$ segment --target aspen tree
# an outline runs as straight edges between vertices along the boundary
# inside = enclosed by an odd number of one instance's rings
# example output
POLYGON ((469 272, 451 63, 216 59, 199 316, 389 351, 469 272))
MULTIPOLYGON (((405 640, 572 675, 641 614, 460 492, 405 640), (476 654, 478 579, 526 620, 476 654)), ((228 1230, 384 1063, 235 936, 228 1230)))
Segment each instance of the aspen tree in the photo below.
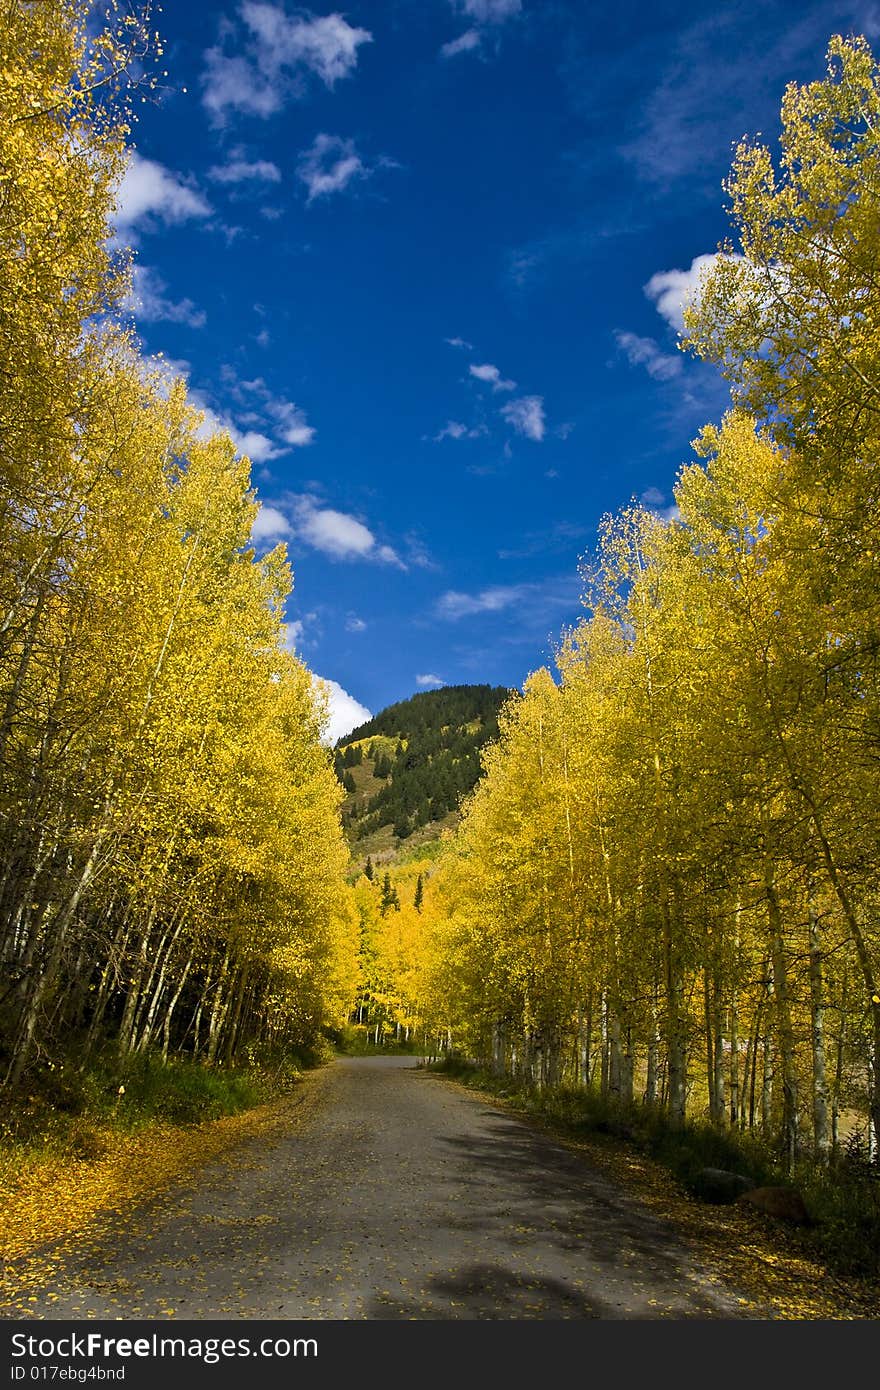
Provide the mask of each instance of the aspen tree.
MULTIPOLYGON (((699 301, 686 315, 690 346, 704 357, 720 363, 739 401, 788 448, 779 511, 790 520, 813 603, 825 614, 827 646, 822 668, 832 695, 849 694, 848 713, 830 738, 842 755, 843 786, 865 798, 869 823, 875 823, 876 795, 859 774, 871 761, 871 733, 878 706, 877 656, 880 621, 876 565, 880 547, 876 480, 880 433, 880 244, 876 235, 880 204, 880 75, 866 40, 833 38, 828 48, 828 75, 824 80, 787 88, 782 108, 781 158, 777 169, 768 148, 754 141, 741 144, 728 185, 743 259, 722 258, 708 277, 699 301)), ((862 979, 871 1026, 870 1052, 880 1056, 880 992, 875 915, 866 895, 866 882, 848 868, 850 836, 862 837, 846 807, 846 792, 823 803, 822 790, 792 761, 791 772, 812 824, 818 857, 845 922, 862 979)), ((875 1065, 871 1107, 875 1129, 880 1119, 880 1086, 875 1065)))
POLYGON ((247 462, 223 433, 209 436, 183 385, 147 369, 134 342, 113 320, 114 305, 126 283, 125 254, 108 250, 113 196, 126 158, 128 66, 144 49, 146 20, 108 8, 105 30, 89 31, 86 5, 48 0, 8 6, 0 42, 4 80, 0 90, 0 331, 7 370, 0 383, 0 544, 5 562, 0 570, 0 950, 6 983, 0 997, 0 1040, 7 1083, 16 1084, 34 1060, 76 1034, 92 1049, 112 1035, 121 1053, 188 1046, 212 1061, 232 1061, 251 1041, 306 1042, 347 1013, 355 982, 354 914, 345 879, 349 860, 339 824, 340 791, 321 741, 323 717, 310 673, 282 647, 280 622, 292 579, 282 548, 258 559, 249 543, 256 507, 247 462))

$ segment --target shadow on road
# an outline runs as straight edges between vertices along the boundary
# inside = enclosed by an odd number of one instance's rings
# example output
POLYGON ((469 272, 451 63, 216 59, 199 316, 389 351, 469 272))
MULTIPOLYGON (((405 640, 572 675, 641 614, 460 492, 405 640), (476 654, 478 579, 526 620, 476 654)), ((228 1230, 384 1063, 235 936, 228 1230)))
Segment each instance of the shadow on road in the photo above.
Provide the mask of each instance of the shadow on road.
POLYGON ((513 1118, 488 1108, 481 1112, 482 1133, 436 1137, 449 1155, 447 1183, 453 1185, 467 1172, 472 1198, 462 1207, 449 1195, 447 1228, 476 1234, 487 1250, 509 1250, 513 1262, 527 1253, 529 1264, 539 1263, 545 1272, 558 1264, 561 1274, 574 1258, 589 1292, 584 1293, 559 1278, 523 1279, 500 1265, 473 1266, 459 1281, 435 1280, 438 1291, 454 1301, 457 1293, 474 1304, 471 1316, 490 1316, 478 1309, 511 1300, 519 1307, 541 1306, 540 1313, 518 1312, 515 1316, 605 1317, 618 1315, 622 1300, 614 1285, 627 1286, 638 1302, 640 1289, 646 1290, 644 1316, 661 1315, 674 1305, 678 1316, 717 1316, 718 1304, 713 1290, 696 1277, 690 1253, 664 1222, 575 1155, 513 1118), (488 1294, 475 1283, 479 1270, 492 1280, 488 1294))
POLYGON ((493 1319, 497 1320, 550 1319, 595 1319, 602 1315, 596 1306, 565 1283, 551 1278, 522 1277, 497 1264, 471 1264, 454 1276, 434 1277, 424 1286, 422 1302, 407 1302, 379 1296, 372 1301, 366 1316, 375 1319, 493 1319))

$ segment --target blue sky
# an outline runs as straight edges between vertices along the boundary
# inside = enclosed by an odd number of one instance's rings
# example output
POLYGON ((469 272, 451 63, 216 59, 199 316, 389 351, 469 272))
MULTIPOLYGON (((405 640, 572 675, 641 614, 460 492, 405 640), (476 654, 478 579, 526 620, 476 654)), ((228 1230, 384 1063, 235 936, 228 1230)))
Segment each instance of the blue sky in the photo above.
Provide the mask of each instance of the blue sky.
POLYGON ((681 305, 728 228, 721 185, 737 138, 759 132, 775 143, 783 86, 823 75, 826 41, 834 31, 880 37, 880 4, 747 3, 734 5, 546 0, 368 0, 337 10, 251 0, 188 1, 159 15, 167 77, 158 98, 140 105, 131 164, 118 194, 118 237, 137 252, 132 314, 145 347, 187 374, 194 397, 251 458, 262 509, 254 535, 258 546, 287 542, 296 582, 287 612, 289 641, 315 672, 333 684, 334 734, 391 702, 440 683, 485 682, 520 686, 530 670, 550 661, 560 629, 580 615, 578 562, 594 545, 598 520, 636 495, 662 511, 696 430, 724 410, 725 392, 715 373, 675 349, 681 305))

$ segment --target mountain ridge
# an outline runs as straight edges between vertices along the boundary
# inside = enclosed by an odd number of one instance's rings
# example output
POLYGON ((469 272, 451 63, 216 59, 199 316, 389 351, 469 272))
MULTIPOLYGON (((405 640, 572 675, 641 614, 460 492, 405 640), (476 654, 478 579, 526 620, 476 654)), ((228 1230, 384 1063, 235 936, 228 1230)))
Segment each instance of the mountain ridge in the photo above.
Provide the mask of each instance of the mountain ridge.
POLYGON ((517 692, 506 687, 476 684, 449 686, 419 693, 390 705, 338 740, 334 750, 334 766, 346 793, 341 815, 344 829, 353 852, 381 862, 439 835, 457 823, 460 800, 472 790, 481 772, 480 749, 498 734, 498 712, 517 692))

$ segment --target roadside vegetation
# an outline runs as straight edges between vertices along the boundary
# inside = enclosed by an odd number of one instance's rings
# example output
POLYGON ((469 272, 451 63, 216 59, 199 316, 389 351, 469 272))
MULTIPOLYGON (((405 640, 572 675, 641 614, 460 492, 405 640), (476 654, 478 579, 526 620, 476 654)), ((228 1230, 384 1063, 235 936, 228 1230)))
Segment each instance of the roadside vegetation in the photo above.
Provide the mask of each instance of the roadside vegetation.
POLYGON ((744 1176, 756 1187, 777 1186, 797 1192, 804 1199, 808 1220, 796 1226, 785 1225, 786 1238, 837 1273, 874 1281, 880 1276, 880 1174, 855 1135, 831 1173, 826 1166, 804 1158, 791 1173, 757 1136, 716 1128, 707 1121, 690 1121, 684 1127, 672 1126, 663 1110, 602 1095, 598 1090, 562 1086, 540 1089, 526 1082, 513 1080, 454 1055, 431 1064, 431 1069, 451 1077, 539 1121, 560 1137, 587 1138, 618 1148, 622 1146, 648 1157, 669 1172, 685 1192, 698 1199, 704 1197, 703 1174, 719 1170, 744 1176))
MULTIPOLYGON (((0 40, 0 312, 3 367, 0 388, 0 1094, 7 1113, 24 1113, 55 1087, 58 1103, 102 1108, 104 1071, 128 1079, 147 1111, 161 1096, 188 1113, 236 1104, 236 1083, 216 1079, 219 1068, 240 1069, 250 1057, 308 1049, 349 1012, 355 988, 357 937, 339 810, 342 796, 323 737, 327 705, 309 669, 285 647, 282 619, 292 577, 283 545, 259 554, 250 537, 259 506, 246 457, 193 403, 184 380, 143 352, 129 314, 134 253, 116 240, 115 215, 138 102, 149 94, 162 42, 151 28, 150 7, 93 6, 82 0, 7 5, 0 40), (152 1060, 167 1061, 167 1085, 152 1060)), ((117 1113, 133 1113, 124 1096, 117 1113)))
POLYGON ((707 1169, 800 1194, 812 1223, 802 1229, 835 1266, 877 1275, 880 1244, 880 799, 876 774, 880 704, 880 416, 876 404, 880 383, 880 70, 865 38, 836 36, 828 44, 826 77, 784 91, 779 145, 743 139, 727 183, 735 239, 718 249, 684 311, 683 347, 719 368, 730 385, 730 409, 701 432, 674 488, 675 508, 664 515, 636 501, 603 521, 597 551, 582 562, 584 618, 560 638, 555 672, 541 668, 500 712, 498 737, 482 751, 482 772, 456 830, 423 873, 418 913, 412 912, 411 870, 383 884, 373 925, 369 1017, 406 1018, 535 1107, 596 1131, 616 1127, 668 1165, 691 1191, 708 1188, 707 1169))

